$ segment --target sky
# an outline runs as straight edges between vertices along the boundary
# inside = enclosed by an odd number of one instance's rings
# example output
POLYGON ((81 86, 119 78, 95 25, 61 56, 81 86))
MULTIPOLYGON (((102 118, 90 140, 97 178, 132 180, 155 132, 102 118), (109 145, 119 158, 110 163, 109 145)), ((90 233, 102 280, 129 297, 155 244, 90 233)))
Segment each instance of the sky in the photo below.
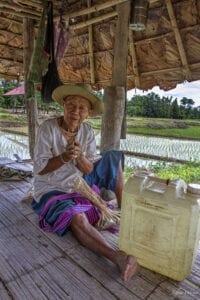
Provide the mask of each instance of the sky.
POLYGON ((127 92, 127 98, 130 99, 135 95, 146 95, 149 93, 153 92, 157 94, 161 97, 166 96, 172 96, 174 100, 176 98, 179 100, 183 98, 184 97, 191 99, 195 102, 194 106, 200 106, 200 81, 195 81, 190 83, 188 82, 186 82, 182 84, 178 84, 176 88, 168 91, 167 92, 162 90, 161 91, 159 87, 154 87, 153 89, 146 91, 143 92, 143 91, 136 89, 131 90, 127 92))

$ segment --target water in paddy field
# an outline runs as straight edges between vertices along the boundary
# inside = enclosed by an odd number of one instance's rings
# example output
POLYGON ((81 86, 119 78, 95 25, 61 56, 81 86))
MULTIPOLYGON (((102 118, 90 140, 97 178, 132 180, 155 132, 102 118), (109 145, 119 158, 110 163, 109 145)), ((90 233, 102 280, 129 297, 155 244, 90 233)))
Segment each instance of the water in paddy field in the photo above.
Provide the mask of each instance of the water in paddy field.
MULTIPOLYGON (((200 162, 200 141, 191 141, 174 139, 153 137, 150 137, 128 134, 126 140, 121 140, 120 146, 122 150, 131 151, 135 152, 155 155, 191 161, 196 161, 200 162)), ((22 159, 29 159, 30 157, 28 147, 28 137, 22 135, 0 132, 0 157, 7 157, 11 159, 16 159, 13 155, 17 153, 22 159)), ((136 157, 127 155, 125 157, 125 166, 136 167, 148 168, 149 166, 158 162, 157 160, 141 158, 136 157)), ((97 134, 96 137, 97 145, 101 144, 100 143, 100 134, 97 134)))
MULTIPOLYGON (((159 137, 135 135, 127 134, 126 140, 121 140, 120 145, 120 149, 132 152, 149 154, 150 155, 159 156, 169 158, 194 162, 200 162, 200 141, 183 140, 177 139, 159 137)), ((149 166, 158 162, 157 160, 141 158, 126 155, 126 159, 125 162, 126 166, 137 167, 141 167, 148 168, 149 166)), ((97 145, 101 144, 100 143, 100 135, 99 132, 96 136, 97 145)))
POLYGON ((14 154, 18 154, 19 155, 21 159, 30 159, 29 151, 28 148, 29 138, 26 136, 15 134, 8 133, 2 132, 0 130, 0 157, 5 157, 16 160, 15 159, 14 154))

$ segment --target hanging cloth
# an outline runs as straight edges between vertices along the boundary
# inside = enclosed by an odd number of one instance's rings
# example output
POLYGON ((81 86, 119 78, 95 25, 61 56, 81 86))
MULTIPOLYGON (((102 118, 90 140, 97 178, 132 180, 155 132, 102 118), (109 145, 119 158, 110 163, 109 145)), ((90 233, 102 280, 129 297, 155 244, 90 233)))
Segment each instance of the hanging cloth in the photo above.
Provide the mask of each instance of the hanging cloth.
POLYGON ((59 21, 56 27, 55 28, 54 34, 55 46, 55 55, 57 66, 60 64, 66 50, 68 46, 70 38, 70 33, 69 31, 67 22, 63 20, 63 13, 65 9, 66 4, 64 0, 62 0, 62 4, 60 9, 59 10, 59 21))
POLYGON ((57 87, 62 84, 61 80, 60 80, 58 72, 54 54, 54 35, 53 14, 53 3, 50 1, 48 1, 48 9, 47 13, 48 15, 46 32, 45 37, 45 41, 44 45, 43 52, 49 59, 48 69, 47 70, 46 74, 42 76, 42 87, 41 91, 42 101, 45 102, 50 103, 48 102, 53 102, 52 95, 53 90, 57 87))

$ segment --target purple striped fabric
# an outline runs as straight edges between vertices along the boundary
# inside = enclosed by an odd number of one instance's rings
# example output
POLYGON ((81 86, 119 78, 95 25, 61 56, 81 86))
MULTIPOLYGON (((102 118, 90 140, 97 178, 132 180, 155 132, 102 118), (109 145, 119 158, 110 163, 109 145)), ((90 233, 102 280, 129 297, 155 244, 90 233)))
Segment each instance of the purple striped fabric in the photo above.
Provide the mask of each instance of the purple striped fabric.
MULTIPOLYGON (((90 224, 94 225, 99 219, 100 215, 100 210, 93 205, 92 205, 90 201, 86 198, 77 193, 67 193, 65 194, 57 195, 50 198, 45 205, 39 217, 39 227, 48 232, 56 232, 63 229, 68 226, 69 226, 70 223, 72 218, 75 214, 85 212, 86 215, 90 224), (68 199, 72 199, 75 201, 75 205, 72 207, 64 211, 59 216, 56 220, 53 225, 48 224, 45 220, 45 217, 48 211, 53 204, 57 201, 67 201, 68 199)), ((94 187, 93 190, 97 191, 96 187, 94 187)))

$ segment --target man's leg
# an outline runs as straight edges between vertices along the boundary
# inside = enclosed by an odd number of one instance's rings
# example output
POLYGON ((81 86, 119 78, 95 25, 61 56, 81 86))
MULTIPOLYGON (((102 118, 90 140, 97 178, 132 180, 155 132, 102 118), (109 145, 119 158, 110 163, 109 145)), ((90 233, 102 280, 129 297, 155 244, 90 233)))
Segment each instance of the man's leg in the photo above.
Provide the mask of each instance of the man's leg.
POLYGON ((118 266, 120 270, 124 281, 128 281, 132 276, 136 274, 138 269, 138 265, 135 257, 129 256, 125 253, 121 251, 117 251, 112 248, 106 241, 100 233, 89 223, 87 218, 85 214, 81 213, 74 216, 71 223, 71 229, 73 233, 80 243, 100 256, 104 256, 110 260, 118 266))

